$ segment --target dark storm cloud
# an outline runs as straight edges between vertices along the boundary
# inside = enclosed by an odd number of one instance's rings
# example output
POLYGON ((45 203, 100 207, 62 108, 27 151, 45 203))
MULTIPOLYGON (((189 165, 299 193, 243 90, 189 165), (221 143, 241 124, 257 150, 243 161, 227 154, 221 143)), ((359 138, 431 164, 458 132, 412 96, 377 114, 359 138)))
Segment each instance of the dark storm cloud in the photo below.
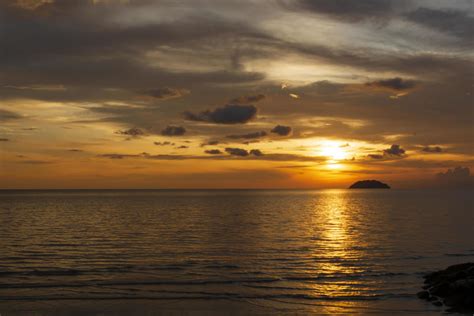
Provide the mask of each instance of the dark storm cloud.
POLYGON ((474 29, 474 19, 467 11, 449 10, 438 10, 422 7, 416 10, 406 14, 406 18, 411 21, 420 24, 438 31, 447 33, 467 40, 467 44, 472 44, 472 33, 474 29))
POLYGON ((115 133, 117 134, 124 135, 133 137, 137 137, 146 135, 146 133, 142 130, 138 128, 131 128, 127 130, 120 130, 115 133))
POLYGON ((264 131, 257 131, 259 132, 254 132, 245 134, 231 135, 226 136, 227 138, 234 139, 253 139, 265 137, 268 134, 264 131))
POLYGON ((71 152, 83 152, 83 150, 74 148, 73 149, 69 149, 66 151, 71 152))
POLYGON ((167 126, 166 128, 161 131, 161 134, 165 136, 181 136, 185 134, 186 133, 186 129, 184 127, 178 126, 167 126))
POLYGON ((231 155, 236 156, 240 156, 244 157, 249 155, 249 152, 247 150, 239 148, 225 148, 225 151, 231 155))
POLYGON ((287 136, 291 133, 292 129, 290 126, 277 125, 270 131, 273 133, 277 134, 281 136, 287 136))
POLYGON ((145 95, 151 96, 157 99, 167 99, 178 98, 183 96, 187 94, 189 94, 189 90, 184 89, 180 89, 165 87, 163 88, 158 88, 145 91, 145 95))
POLYGON ((441 172, 437 174, 435 179, 438 185, 445 187, 470 187, 474 186, 474 177, 470 173, 470 169, 467 167, 463 167, 459 166, 452 169, 449 169, 445 172, 441 172))
POLYGON ((207 154, 214 155, 218 155, 223 153, 218 149, 212 149, 210 150, 205 150, 204 152, 207 154))
POLYGON ((398 145, 396 144, 392 144, 390 148, 384 150, 384 154, 391 156, 396 156, 400 157, 404 155, 405 154, 405 150, 398 145))
POLYGON ((264 99, 265 99, 265 95, 261 94, 257 94, 259 95, 243 96, 241 96, 230 101, 233 104, 249 104, 258 102, 264 99))
POLYGON ((373 18, 379 19, 387 16, 391 14, 396 4, 401 5, 405 1, 401 0, 400 1, 386 0, 358 0, 354 1, 340 0, 299 0, 294 2, 296 8, 314 13, 328 15, 334 18, 345 20, 353 22, 373 18))
POLYGON ((0 142, 6 142, 11 141, 7 138, 0 138, 0 142))
POLYGON ((439 153, 443 152, 443 149, 441 147, 437 146, 427 146, 423 147, 422 151, 424 152, 431 153, 439 153))
POLYGON ((412 80, 408 80, 397 77, 395 78, 379 80, 371 82, 366 83, 366 86, 371 87, 391 90, 398 91, 403 91, 412 89, 416 87, 416 82, 412 80))
POLYGON ((229 105, 211 110, 207 110, 197 113, 190 112, 188 111, 184 112, 184 117, 186 120, 207 122, 219 124, 242 124, 246 123, 255 117, 257 113, 257 108, 253 105, 249 105, 227 104, 229 105))
POLYGON ((190 147, 188 146, 183 145, 175 147, 175 149, 186 149, 190 147))

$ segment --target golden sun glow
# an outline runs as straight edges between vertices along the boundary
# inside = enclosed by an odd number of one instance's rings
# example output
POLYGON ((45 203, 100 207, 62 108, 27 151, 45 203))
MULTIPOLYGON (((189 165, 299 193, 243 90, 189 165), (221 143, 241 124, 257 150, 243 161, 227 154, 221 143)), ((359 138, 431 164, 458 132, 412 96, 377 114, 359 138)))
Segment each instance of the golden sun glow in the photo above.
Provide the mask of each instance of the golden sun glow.
POLYGON ((321 144, 320 154, 323 156, 328 158, 333 161, 337 161, 345 159, 348 157, 348 153, 344 146, 346 145, 333 141, 326 141, 321 144))

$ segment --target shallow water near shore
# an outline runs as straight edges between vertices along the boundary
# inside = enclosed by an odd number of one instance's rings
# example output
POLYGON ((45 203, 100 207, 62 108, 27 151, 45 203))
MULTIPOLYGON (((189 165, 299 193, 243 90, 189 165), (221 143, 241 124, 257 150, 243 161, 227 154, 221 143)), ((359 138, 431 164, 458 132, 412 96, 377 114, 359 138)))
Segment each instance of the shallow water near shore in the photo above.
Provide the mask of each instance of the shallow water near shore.
POLYGON ((202 314, 219 314, 225 311, 246 314, 330 313, 351 314, 439 314, 443 309, 416 298, 425 273, 463 262, 474 261, 474 215, 472 190, 323 190, 301 191, 276 190, 65 190, 61 191, 0 191, 0 311, 1 315, 130 314, 148 314, 195 311, 202 314))

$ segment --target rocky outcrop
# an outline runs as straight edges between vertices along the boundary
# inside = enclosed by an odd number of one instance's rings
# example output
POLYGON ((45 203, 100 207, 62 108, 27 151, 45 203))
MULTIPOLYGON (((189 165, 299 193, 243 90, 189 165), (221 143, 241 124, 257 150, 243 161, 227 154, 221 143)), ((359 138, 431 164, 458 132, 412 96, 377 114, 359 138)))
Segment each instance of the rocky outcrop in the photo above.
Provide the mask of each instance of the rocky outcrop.
POLYGON ((424 290, 416 294, 419 298, 433 302, 434 305, 440 306, 444 305, 448 307, 448 312, 470 313, 470 314, 474 313, 474 263, 465 263, 463 264, 453 265, 444 270, 434 272, 424 276, 425 282, 424 290))
POLYGON ((382 182, 375 180, 361 180, 363 181, 358 181, 353 184, 348 188, 352 189, 390 189, 390 186, 382 182))

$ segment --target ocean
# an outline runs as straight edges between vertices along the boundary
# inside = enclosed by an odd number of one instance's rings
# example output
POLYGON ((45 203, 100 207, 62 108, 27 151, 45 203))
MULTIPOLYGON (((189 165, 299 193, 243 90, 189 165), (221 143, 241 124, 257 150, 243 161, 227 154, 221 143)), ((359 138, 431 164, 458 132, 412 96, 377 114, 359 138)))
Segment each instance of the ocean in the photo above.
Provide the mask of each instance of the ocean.
POLYGON ((444 309, 417 298, 416 293, 421 290, 424 274, 455 264, 474 260, 474 224, 473 193, 469 190, 391 190, 54 190, 36 191, 0 190, 0 312, 1 316, 18 315, 121 315, 194 314, 211 315, 234 314, 283 315, 334 314, 439 315, 444 309))

